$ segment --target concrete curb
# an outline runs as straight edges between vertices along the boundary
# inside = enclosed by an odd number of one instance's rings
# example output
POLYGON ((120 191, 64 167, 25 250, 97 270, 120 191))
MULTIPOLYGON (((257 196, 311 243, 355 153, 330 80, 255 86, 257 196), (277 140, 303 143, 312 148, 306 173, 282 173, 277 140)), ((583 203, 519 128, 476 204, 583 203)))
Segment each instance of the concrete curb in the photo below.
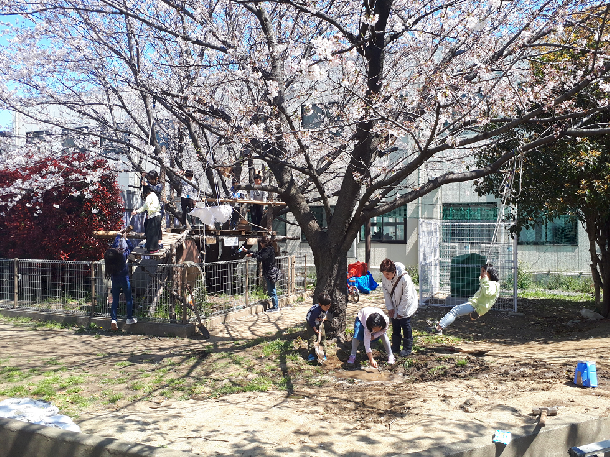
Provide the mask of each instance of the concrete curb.
MULTIPOLYGON (((420 451, 411 455, 415 455, 423 457, 438 457, 442 456, 455 457, 487 457, 491 456, 514 457, 567 457, 568 449, 574 446, 580 446, 610 438, 610 418, 601 418, 554 427, 548 425, 544 428, 536 427, 531 434, 519 436, 513 435, 512 440, 507 446, 500 443, 492 443, 474 448, 471 444, 464 444, 456 443, 420 451)), ((491 434, 489 439, 491 443, 491 434)))
POLYGON ((129 443, 111 438, 100 437, 8 419, 0 418, 0 457, 60 457, 64 456, 77 457, 142 457, 146 456, 159 457, 192 457, 196 454, 173 450, 158 448, 146 445, 129 443))

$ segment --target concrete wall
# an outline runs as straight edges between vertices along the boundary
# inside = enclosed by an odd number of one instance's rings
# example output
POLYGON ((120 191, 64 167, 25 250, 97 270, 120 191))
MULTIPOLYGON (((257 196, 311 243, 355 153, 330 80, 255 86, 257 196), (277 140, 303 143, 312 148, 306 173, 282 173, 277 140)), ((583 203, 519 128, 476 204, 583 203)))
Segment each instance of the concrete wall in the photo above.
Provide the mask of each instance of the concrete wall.
POLYGON ((507 445, 496 443, 491 443, 487 445, 476 447, 462 447, 460 443, 454 444, 449 443, 445 446, 430 449, 415 453, 419 457, 438 457, 442 456, 455 457, 488 457, 492 456, 513 457, 566 457, 570 448, 576 446, 580 446, 608 439, 610 435, 610 418, 603 418, 554 427, 550 426, 542 427, 537 426, 533 432, 521 435, 513 435, 512 441, 507 445))
POLYGON ((0 418, 0 457, 138 457, 142 456, 159 457, 190 457, 196 454, 166 449, 157 448, 141 444, 135 444, 104 437, 100 437, 39 425, 31 424, 15 420, 0 418))

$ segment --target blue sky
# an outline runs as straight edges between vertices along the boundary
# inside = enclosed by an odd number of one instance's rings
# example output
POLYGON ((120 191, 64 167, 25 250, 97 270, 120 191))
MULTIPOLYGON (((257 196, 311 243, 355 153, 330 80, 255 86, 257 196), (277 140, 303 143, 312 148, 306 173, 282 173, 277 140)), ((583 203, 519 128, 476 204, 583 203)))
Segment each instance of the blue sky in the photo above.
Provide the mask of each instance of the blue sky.
MULTIPOLYGON (((7 110, 0 109, 0 130, 4 130, 8 128, 12 122, 12 113, 7 110)), ((6 27, 0 23, 0 46, 4 47, 9 45, 6 34, 6 27)), ((6 22, 14 24, 17 22, 17 18, 14 16, 2 16, 1 18, 2 22, 6 22)))

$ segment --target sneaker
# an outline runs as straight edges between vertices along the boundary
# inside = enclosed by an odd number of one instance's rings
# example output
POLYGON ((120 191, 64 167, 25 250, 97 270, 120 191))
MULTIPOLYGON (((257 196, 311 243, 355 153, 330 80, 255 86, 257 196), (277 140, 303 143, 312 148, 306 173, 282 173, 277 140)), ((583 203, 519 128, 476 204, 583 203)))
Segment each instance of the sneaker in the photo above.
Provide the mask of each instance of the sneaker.
POLYGON ((326 354, 323 358, 323 361, 326 361, 327 359, 326 354))
POLYGON ((400 356, 402 357, 406 357, 412 354, 412 352, 413 351, 404 349, 400 351, 400 356))
POLYGON ((311 354, 309 354, 308 358, 308 362, 312 362, 316 360, 317 359, 315 355, 311 354))
POLYGON ((429 330, 428 328, 429 333, 435 334, 442 335, 442 328, 440 328, 439 323, 439 321, 429 321, 430 325, 429 330))
POLYGON ((354 355, 350 355, 347 361, 348 364, 355 364, 356 358, 356 356, 354 355))
POLYGON ((273 308, 269 308, 265 311, 268 313, 278 312, 279 310, 279 308, 271 307, 273 308))
POLYGON ((393 365, 395 362, 395 358, 393 354, 392 354, 388 357, 388 361, 387 363, 391 365, 393 365))
POLYGON ((134 317, 134 318, 127 319, 126 322, 127 325, 132 325, 137 323, 137 318, 134 317))
POLYGON ((111 323, 111 330, 118 330, 117 320, 116 322, 116 320, 112 320, 111 323))

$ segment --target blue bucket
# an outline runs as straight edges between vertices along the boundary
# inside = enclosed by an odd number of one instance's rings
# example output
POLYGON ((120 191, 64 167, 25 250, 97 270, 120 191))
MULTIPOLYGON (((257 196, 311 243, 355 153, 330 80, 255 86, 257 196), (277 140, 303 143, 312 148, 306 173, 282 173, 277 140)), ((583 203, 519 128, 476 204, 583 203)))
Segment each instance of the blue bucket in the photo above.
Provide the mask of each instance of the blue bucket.
POLYGON ((595 362, 589 361, 578 361, 574 377, 574 383, 579 386, 584 387, 597 387, 597 380, 596 367, 595 362))

